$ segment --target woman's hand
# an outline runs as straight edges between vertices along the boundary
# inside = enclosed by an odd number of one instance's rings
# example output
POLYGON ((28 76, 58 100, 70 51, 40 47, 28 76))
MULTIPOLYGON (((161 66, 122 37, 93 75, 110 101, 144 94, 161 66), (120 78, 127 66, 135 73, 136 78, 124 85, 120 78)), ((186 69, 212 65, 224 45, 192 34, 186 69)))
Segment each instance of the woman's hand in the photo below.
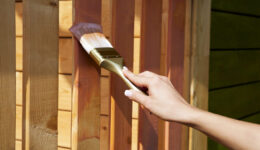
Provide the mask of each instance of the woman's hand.
POLYGON ((135 90, 127 90, 125 91, 125 95, 131 99, 141 104, 150 111, 154 114, 163 119, 183 123, 189 123, 189 114, 191 114, 193 110, 193 109, 182 97, 176 90, 167 77, 161 76, 151 72, 147 71, 144 72, 137 75, 136 75, 131 72, 125 67, 124 66, 123 72, 126 77, 132 82, 139 87, 146 88, 147 88, 147 95, 144 94, 135 90))

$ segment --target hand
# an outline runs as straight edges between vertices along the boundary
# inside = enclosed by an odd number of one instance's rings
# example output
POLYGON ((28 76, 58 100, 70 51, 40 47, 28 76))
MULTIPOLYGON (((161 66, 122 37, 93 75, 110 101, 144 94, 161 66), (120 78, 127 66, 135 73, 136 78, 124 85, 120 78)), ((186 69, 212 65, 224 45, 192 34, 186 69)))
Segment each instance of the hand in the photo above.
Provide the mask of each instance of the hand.
POLYGON ((189 123, 189 114, 193 111, 192 107, 188 104, 176 90, 167 77, 158 75, 154 73, 147 71, 144 72, 137 75, 136 75, 131 72, 125 67, 124 66, 123 72, 126 77, 132 82, 139 87, 143 88, 147 88, 147 95, 144 94, 135 90, 127 90, 125 91, 125 95, 132 100, 136 101, 142 105, 154 114, 161 118, 165 120, 174 121, 182 123, 189 123))

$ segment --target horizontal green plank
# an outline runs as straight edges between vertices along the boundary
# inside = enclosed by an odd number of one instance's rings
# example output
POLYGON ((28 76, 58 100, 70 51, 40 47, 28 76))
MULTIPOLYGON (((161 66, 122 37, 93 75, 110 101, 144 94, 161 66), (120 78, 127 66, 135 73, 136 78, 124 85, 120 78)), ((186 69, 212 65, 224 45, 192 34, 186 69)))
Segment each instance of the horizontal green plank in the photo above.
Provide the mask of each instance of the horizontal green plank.
POLYGON ((242 120, 245 121, 246 121, 254 123, 260 124, 260 113, 258 113, 247 117, 242 120))
POLYGON ((213 10, 211 18, 211 49, 241 49, 256 48, 260 48, 260 18, 250 17, 231 14, 219 12, 214 12, 213 10))
POLYGON ((260 16, 260 10, 259 8, 260 4, 260 0, 212 0, 212 9, 222 10, 225 11, 234 12, 238 13, 251 15, 260 16))
POLYGON ((260 82, 257 83, 249 84, 241 86, 238 86, 230 88, 226 88, 209 92, 209 111, 222 115, 234 118, 240 118, 247 115, 254 113, 260 110, 260 82))
POLYGON ((259 81, 260 79, 260 48, 259 50, 247 51, 248 50, 234 51, 211 51, 210 54, 210 63, 209 84, 209 88, 211 89, 224 87, 239 84, 246 83, 254 81, 259 81))

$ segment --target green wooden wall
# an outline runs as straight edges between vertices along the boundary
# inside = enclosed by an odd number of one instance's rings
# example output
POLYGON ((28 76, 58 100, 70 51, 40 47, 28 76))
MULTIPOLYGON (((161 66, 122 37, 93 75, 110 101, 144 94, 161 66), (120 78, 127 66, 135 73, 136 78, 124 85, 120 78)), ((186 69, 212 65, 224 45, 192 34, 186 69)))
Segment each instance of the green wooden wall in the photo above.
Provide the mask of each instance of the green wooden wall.
MULTIPOLYGON (((211 41, 209 87, 209 111, 230 117, 256 123, 260 123, 260 8, 259 10, 260 0, 212 0, 211 31, 211 41)), ((210 139, 209 138, 208 147, 209 150, 221 150, 228 149, 210 139)))

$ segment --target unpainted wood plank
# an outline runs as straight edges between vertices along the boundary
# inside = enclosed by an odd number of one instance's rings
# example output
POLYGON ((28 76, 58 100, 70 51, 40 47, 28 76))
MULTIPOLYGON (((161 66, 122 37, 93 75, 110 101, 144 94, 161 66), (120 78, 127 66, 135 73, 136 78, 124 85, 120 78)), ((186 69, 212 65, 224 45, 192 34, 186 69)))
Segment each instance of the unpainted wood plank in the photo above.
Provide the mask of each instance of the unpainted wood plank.
MULTIPOLYGON (((72 36, 70 32, 69 31, 70 26, 71 28, 72 22, 72 1, 70 0, 66 0, 68 1, 59 1, 59 36, 62 37, 70 37, 72 36)), ((16 10, 16 36, 20 36, 19 37, 23 36, 23 3, 17 3, 15 4, 16 10)))
POLYGON ((71 38, 60 38, 59 41, 59 73, 66 74, 72 74, 73 58, 72 60, 73 56, 73 46, 72 42, 73 43, 71 38))
POLYGON ((71 112, 67 111, 63 111, 59 110, 58 113, 58 146, 69 148, 71 147, 71 112))
MULTIPOLYGON (((90 56, 85 52, 80 44, 77 40, 74 40, 74 60, 73 83, 72 116, 72 149, 89 149, 96 150, 100 149, 100 70, 96 63, 92 60, 90 56)), ((86 22, 101 23, 101 0, 75 0, 73 6, 73 10, 74 14, 73 19, 75 24, 81 22, 86 22)))
MULTIPOLYGON (((141 30, 141 51, 140 62, 141 72, 148 70, 158 74, 160 74, 160 59, 161 49, 161 33, 162 9, 162 0, 144 0, 142 3, 142 19, 141 25, 142 23, 141 30)), ((151 115, 149 111, 144 109, 140 107, 139 114, 139 129, 138 136, 139 150, 141 144, 143 150, 158 150, 158 122, 159 120, 157 116, 151 115)))
POLYGON ((100 150, 109 150, 110 146, 110 120, 109 116, 102 115, 100 118, 101 119, 100 122, 100 150))
POLYGON ((1 1, 0 10, 1 25, 0 32, 1 37, 0 38, 0 95, 0 136, 0 149, 15 149, 15 115, 16 109, 15 111, 16 95, 16 86, 15 79, 16 81, 15 64, 15 8, 15 2, 8 0, 1 1))
POLYGON ((61 110, 69 110, 70 112, 71 108, 71 103, 72 87, 72 76, 70 75, 64 75, 60 74, 59 77, 59 93, 58 104, 58 108, 61 110))
POLYGON ((58 3, 54 2, 47 2, 44 0, 27 0, 23 2, 24 8, 24 39, 23 43, 24 47, 23 60, 24 65, 23 82, 23 104, 24 108, 23 115, 23 149, 32 149, 37 146, 44 150, 46 149, 50 150, 57 149, 57 132, 58 98, 58 3))
POLYGON ((22 71, 23 69, 23 60, 22 62, 23 58, 23 51, 22 53, 23 49, 23 42, 22 37, 16 37, 16 70, 18 71, 22 71))
POLYGON ((22 140, 22 106, 16 106, 16 131, 15 129, 16 133, 16 140, 22 140))
POLYGON ((229 1, 223 0, 212 0, 212 9, 217 10, 228 12, 237 13, 248 15, 260 16, 260 10, 258 6, 260 5, 260 1, 258 0, 252 0, 248 1, 244 0, 227 0, 229 1))
MULTIPOLYGON (((113 16, 112 21, 113 19, 112 28, 112 43, 115 48, 124 59, 125 64, 131 71, 133 68, 133 50, 134 18, 134 0, 128 1, 130 0, 113 0, 113 16)), ((132 103, 129 99, 124 96, 124 90, 128 88, 123 81, 116 75, 112 74, 111 83, 111 94, 115 101, 114 120, 114 133, 114 137, 112 145, 114 145, 114 149, 118 149, 131 150, 131 136, 132 114, 132 103)))
POLYGON ((258 30, 258 29, 260 25, 260 19, 258 18, 246 16, 242 16, 238 15, 225 13, 221 12, 214 12, 214 10, 211 14, 211 49, 224 49, 222 50, 229 49, 241 49, 256 48, 260 48, 260 41, 259 43, 260 35, 260 30, 258 30))
POLYGON ((139 145, 138 140, 138 119, 133 118, 132 121, 132 146, 131 150, 138 150, 138 143, 139 145))
MULTIPOLYGON (((192 30, 191 51, 190 76, 190 103, 196 107, 204 110, 208 110, 208 88, 209 70, 209 66, 210 32, 210 22, 211 4, 211 0, 203 1, 205 0, 197 0, 192 2, 192 30)), ((207 137, 200 132, 194 129, 190 129, 190 135, 189 150, 207 150, 207 137)))
POLYGON ((18 140, 16 140, 15 143, 15 150, 22 150, 22 141, 18 140))
POLYGON ((256 83, 242 85, 229 88, 227 88, 211 91, 209 93, 209 111, 226 116, 234 118, 239 118, 243 117, 252 113, 254 113, 260 110, 260 105, 259 100, 260 94, 259 89, 260 91, 260 83, 258 82, 256 83))
POLYGON ((62 37, 70 37, 72 36, 69 30, 69 29, 72 25, 72 1, 59 1, 59 36, 62 37))
POLYGON ((23 73, 21 72, 16 72, 16 105, 22 106, 22 83, 23 73))
POLYGON ((70 148, 60 147, 58 147, 58 150, 70 150, 70 148))
POLYGON ((110 76, 106 77, 101 77, 100 80, 100 86, 101 90, 100 88, 101 94, 101 110, 100 114, 102 115, 106 115, 109 116, 110 114, 110 88, 111 90, 110 83, 110 76))
POLYGON ((253 51, 244 50, 236 51, 211 51, 210 60, 210 74, 209 83, 210 89, 212 89, 231 86, 233 85, 242 84, 250 82, 259 81, 260 79, 260 70, 257 68, 260 68, 260 48, 259 50, 253 51))
POLYGON ((135 9, 134 24, 134 37, 137 38, 139 37, 140 39, 141 31, 141 25, 142 9, 142 0, 135 0, 135 9))

